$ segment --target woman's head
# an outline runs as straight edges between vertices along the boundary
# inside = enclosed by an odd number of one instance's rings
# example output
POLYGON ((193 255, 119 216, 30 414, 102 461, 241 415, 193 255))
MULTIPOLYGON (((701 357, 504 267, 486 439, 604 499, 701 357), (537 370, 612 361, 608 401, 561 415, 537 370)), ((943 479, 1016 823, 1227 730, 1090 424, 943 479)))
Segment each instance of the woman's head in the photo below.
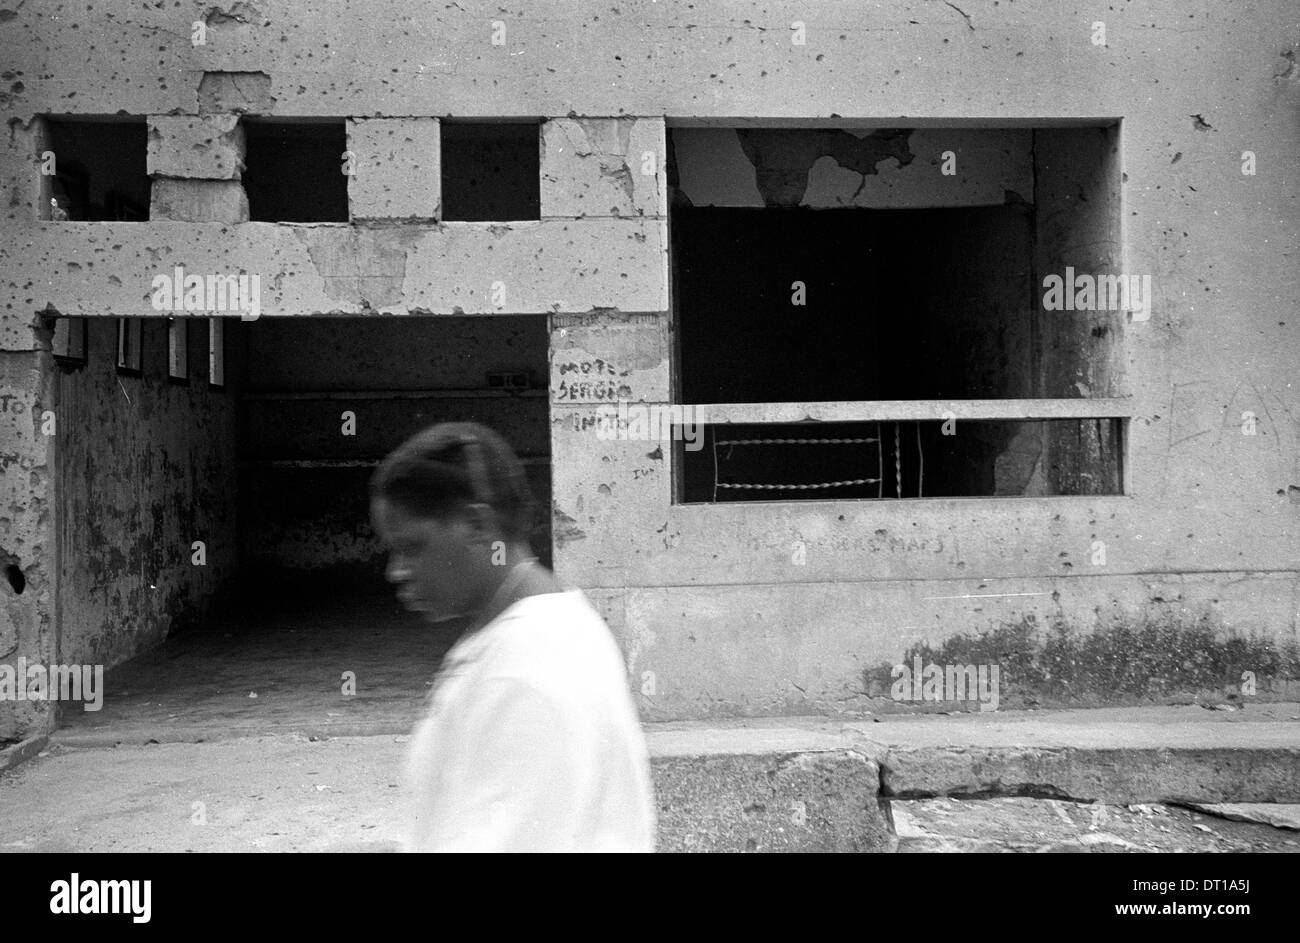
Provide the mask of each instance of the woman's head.
POLYGON ((532 519, 532 500, 521 464, 508 444, 492 430, 474 423, 443 423, 422 431, 391 452, 371 479, 371 518, 376 531, 389 553, 386 577, 399 587, 398 593, 404 604, 435 622, 470 614, 490 596, 503 575, 504 551, 526 550, 532 519))

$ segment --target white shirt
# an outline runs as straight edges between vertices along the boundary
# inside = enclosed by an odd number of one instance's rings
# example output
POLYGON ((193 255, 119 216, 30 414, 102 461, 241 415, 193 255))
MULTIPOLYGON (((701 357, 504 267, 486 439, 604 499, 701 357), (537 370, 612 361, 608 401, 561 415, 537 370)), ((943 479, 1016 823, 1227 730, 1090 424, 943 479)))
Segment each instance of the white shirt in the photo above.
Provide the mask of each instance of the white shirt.
POLYGON ((448 653, 430 696, 428 713, 414 730, 407 768, 407 785, 412 814, 407 851, 653 851, 655 822, 647 749, 631 698, 621 654, 607 626, 579 590, 523 597, 481 629, 458 641, 448 653))

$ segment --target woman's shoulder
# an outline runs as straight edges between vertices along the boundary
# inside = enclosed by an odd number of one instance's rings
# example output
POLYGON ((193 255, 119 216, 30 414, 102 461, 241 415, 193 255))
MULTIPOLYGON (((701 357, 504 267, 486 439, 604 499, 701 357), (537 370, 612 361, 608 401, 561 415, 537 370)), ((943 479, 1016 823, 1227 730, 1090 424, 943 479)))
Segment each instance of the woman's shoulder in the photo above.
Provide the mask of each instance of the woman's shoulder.
POLYGON ((601 616, 579 589, 567 589, 561 592, 535 595, 519 600, 502 614, 492 651, 495 672, 549 678, 562 677, 597 669, 613 655, 621 663, 611 632, 601 616))

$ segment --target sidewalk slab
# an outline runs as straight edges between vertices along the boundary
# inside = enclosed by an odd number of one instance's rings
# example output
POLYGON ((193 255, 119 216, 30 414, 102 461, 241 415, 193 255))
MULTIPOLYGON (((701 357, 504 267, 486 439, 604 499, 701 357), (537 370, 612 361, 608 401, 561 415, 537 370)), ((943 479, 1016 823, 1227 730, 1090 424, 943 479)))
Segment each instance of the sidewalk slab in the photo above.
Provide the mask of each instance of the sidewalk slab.
POLYGON ((882 798, 1025 796, 1119 803, 1182 802, 1300 802, 1300 704, 1260 704, 1237 712, 1208 711, 1198 706, 1009 712, 992 714, 890 716, 841 722, 810 718, 647 724, 651 753, 657 756, 706 756, 722 753, 782 755, 854 750, 880 766, 882 798))

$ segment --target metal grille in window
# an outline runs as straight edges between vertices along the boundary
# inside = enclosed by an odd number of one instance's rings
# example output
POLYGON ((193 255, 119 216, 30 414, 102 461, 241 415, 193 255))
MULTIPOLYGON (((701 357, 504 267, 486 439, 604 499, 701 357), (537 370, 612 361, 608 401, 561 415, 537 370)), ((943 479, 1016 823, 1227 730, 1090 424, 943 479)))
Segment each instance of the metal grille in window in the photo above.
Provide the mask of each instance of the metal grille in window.
MULTIPOLYGON (((904 488, 902 423, 878 423, 871 424, 875 432, 872 436, 747 437, 729 438, 724 427, 716 427, 713 438, 713 500, 717 502, 719 492, 792 492, 801 497, 813 492, 874 486, 875 498, 885 498, 890 478, 895 499, 903 497, 904 488), (737 481, 727 474, 727 463, 735 457, 737 449, 805 449, 809 458, 799 463, 801 467, 814 469, 820 466, 813 451, 824 448, 845 448, 861 450, 859 467, 863 473, 860 477, 799 481, 737 481), (885 448, 881 436, 891 434, 893 474, 888 476, 885 467, 885 448)), ((917 456, 916 473, 916 497, 924 494, 924 462, 919 423, 911 423, 915 427, 917 456)))
POLYGON ((876 485, 877 497, 881 497, 883 459, 880 445, 879 426, 877 422, 876 435, 867 437, 747 438, 734 439, 713 437, 714 479, 714 502, 720 489, 780 491, 800 491, 825 490, 876 485), (863 470, 870 471, 869 466, 874 466, 874 476, 828 481, 794 482, 742 482, 721 480, 720 473, 723 464, 733 456, 735 448, 806 448, 849 447, 864 449, 863 470))

